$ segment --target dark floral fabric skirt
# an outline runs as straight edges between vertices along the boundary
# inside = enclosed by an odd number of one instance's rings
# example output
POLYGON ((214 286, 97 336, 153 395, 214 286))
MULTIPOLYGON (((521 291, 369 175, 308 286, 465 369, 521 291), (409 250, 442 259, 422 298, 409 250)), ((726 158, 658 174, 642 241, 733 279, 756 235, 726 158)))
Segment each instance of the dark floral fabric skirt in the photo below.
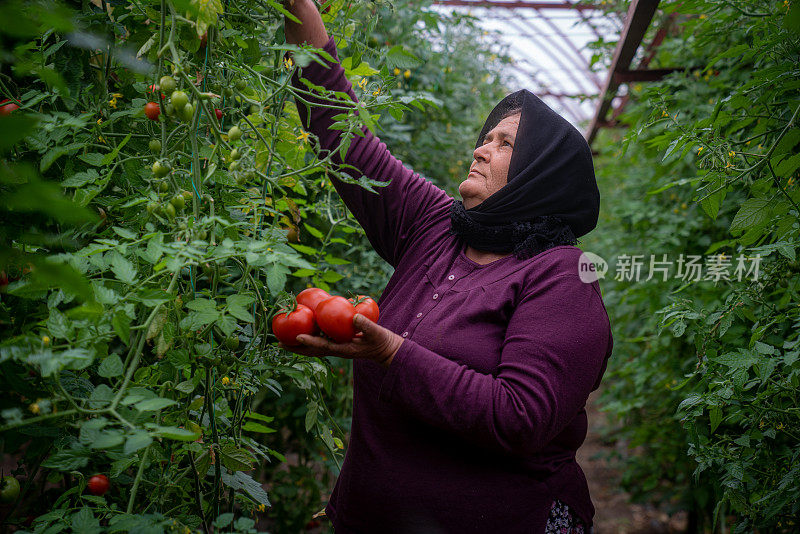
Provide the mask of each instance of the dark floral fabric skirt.
POLYGON ((586 527, 584 522, 564 503, 556 499, 552 504, 548 520, 545 529, 545 534, 592 534, 592 527, 586 527))

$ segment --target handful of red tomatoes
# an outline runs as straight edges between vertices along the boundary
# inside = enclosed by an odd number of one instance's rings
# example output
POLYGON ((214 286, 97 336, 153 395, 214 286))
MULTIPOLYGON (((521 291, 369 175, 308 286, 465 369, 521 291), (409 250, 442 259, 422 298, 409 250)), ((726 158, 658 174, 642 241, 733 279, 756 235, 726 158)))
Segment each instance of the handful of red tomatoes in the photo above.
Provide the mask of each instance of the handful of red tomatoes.
POLYGON ((297 306, 292 310, 283 308, 272 318, 272 331, 280 342, 287 346, 297 346, 302 345, 295 339, 299 335, 317 335, 321 332, 338 343, 346 343, 358 335, 352 320, 358 312, 376 323, 379 316, 378 304, 371 298, 363 295, 349 299, 339 296, 333 296, 319 288, 309 288, 299 293, 296 298, 297 306))

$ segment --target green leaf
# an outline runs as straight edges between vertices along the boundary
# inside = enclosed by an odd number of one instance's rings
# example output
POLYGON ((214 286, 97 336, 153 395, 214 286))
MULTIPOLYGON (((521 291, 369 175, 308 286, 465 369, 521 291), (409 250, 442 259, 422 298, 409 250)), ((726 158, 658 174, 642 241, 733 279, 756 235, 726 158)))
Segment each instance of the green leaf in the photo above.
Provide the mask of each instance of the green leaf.
POLYGON ((743 202, 739 210, 736 214, 730 226, 730 232, 735 235, 760 224, 768 220, 770 216, 770 209, 769 211, 770 200, 762 198, 751 198, 743 202))
POLYGON ((93 534, 102 532, 99 522, 99 519, 95 518, 91 509, 91 508, 85 506, 72 516, 71 521, 71 528, 73 532, 78 532, 84 534, 93 534))
POLYGON ((137 410, 142 412, 149 411, 156 411, 166 407, 177 404, 177 402, 173 400, 164 398, 153 398, 137 402, 134 406, 137 410))
POLYGON ((200 434, 193 432, 189 430, 170 426, 155 426, 154 433, 163 438, 181 441, 193 441, 199 438, 200 434))
POLYGON ((309 233, 313 236, 319 239, 323 239, 324 237, 323 233, 317 229, 311 226, 306 223, 303 223, 304 226, 309 233))
POLYGON ((95 166, 103 166, 105 159, 105 155, 101 153, 88 153, 78 156, 78 160, 79 159, 90 165, 95 166))
POLYGON ((83 143, 74 143, 69 145, 55 147, 48 151, 42 158, 40 162, 40 172, 46 172, 55 161, 62 156, 72 154, 84 146, 83 143))
POLYGON ((111 354, 102 361, 98 368, 98 374, 103 377, 108 378, 120 376, 123 371, 123 363, 120 357, 116 354, 111 354))
POLYGON ((107 449, 115 447, 123 443, 124 440, 124 436, 122 432, 118 430, 107 431, 101 432, 93 442, 89 444, 90 448, 95 449, 107 449))
POLYGON ((386 54, 386 60, 387 66, 391 69, 396 68, 404 70, 414 68, 422 64, 422 61, 409 51, 399 44, 392 47, 386 54))
POLYGON ((120 281, 124 282, 131 285, 136 281, 136 270, 133 264, 126 258, 116 251, 112 251, 110 254, 110 263, 112 271, 120 281))
POLYGON ((126 345, 130 345, 130 330, 131 320, 125 312, 119 309, 114 315, 112 319, 112 325, 115 332, 126 345))
POLYGON ((129 435, 126 441, 122 452, 126 455, 130 455, 139 450, 149 445, 153 440, 149 433, 137 429, 133 434, 129 435))
POLYGON ((718 406, 714 406, 709 409, 710 423, 710 431, 713 433, 718 427, 722 420, 722 409, 718 406))
POLYGON ((247 431, 259 433, 271 433, 276 432, 276 430, 261 424, 249 421, 243 425, 242 430, 247 431))
POLYGON ((88 463, 89 457, 95 454, 91 450, 76 443, 75 442, 71 448, 58 451, 53 454, 46 460, 42 463, 42 467, 64 471, 70 471, 84 468, 88 463))
POLYGON ((231 471, 247 471, 252 470, 255 459, 251 453, 245 449, 236 447, 234 443, 226 443, 221 447, 220 456, 222 465, 231 471))
POLYGON ((218 528, 225 528, 229 526, 232 522, 234 518, 234 513, 224 513, 219 516, 214 522, 214 526, 218 528))
POLYGON ((759 361, 759 356, 749 352, 745 349, 740 348, 737 352, 730 352, 710 359, 711 360, 726 366, 733 368, 749 368, 759 361))
POLYGON ((17 114, 6 116, 0 116, 0 152, 4 152, 32 133, 38 121, 33 117, 27 115, 17 114))
POLYGON ((263 488, 260 483, 256 481, 249 475, 241 471, 237 471, 231 474, 223 472, 221 477, 223 484, 236 490, 244 490, 256 503, 271 507, 267 493, 263 488))

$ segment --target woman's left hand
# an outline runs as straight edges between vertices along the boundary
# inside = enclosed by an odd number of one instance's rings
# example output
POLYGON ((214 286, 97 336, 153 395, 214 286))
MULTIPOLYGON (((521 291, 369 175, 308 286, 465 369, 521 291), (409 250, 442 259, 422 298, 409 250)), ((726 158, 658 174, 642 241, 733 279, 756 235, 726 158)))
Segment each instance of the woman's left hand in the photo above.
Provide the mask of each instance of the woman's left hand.
POLYGON ((286 346, 280 342, 279 346, 289 351, 306 356, 322 357, 331 356, 350 359, 367 359, 388 367, 400 346, 404 342, 404 338, 370 320, 361 314, 356 314, 353 321, 356 330, 362 333, 347 343, 338 343, 319 336, 300 335, 296 338, 303 344, 299 346, 286 346))

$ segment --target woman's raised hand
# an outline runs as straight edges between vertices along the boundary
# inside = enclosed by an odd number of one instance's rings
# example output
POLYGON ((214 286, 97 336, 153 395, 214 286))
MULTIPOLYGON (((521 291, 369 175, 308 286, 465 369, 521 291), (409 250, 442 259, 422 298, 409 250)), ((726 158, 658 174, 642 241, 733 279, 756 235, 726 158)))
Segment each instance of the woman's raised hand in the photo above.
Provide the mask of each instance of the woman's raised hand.
POLYGON ((284 22, 285 34, 287 43, 291 44, 300 45, 306 43, 317 48, 322 48, 328 42, 329 38, 320 14, 313 0, 284 0, 284 7, 293 15, 302 22, 299 24, 285 17, 284 22))

